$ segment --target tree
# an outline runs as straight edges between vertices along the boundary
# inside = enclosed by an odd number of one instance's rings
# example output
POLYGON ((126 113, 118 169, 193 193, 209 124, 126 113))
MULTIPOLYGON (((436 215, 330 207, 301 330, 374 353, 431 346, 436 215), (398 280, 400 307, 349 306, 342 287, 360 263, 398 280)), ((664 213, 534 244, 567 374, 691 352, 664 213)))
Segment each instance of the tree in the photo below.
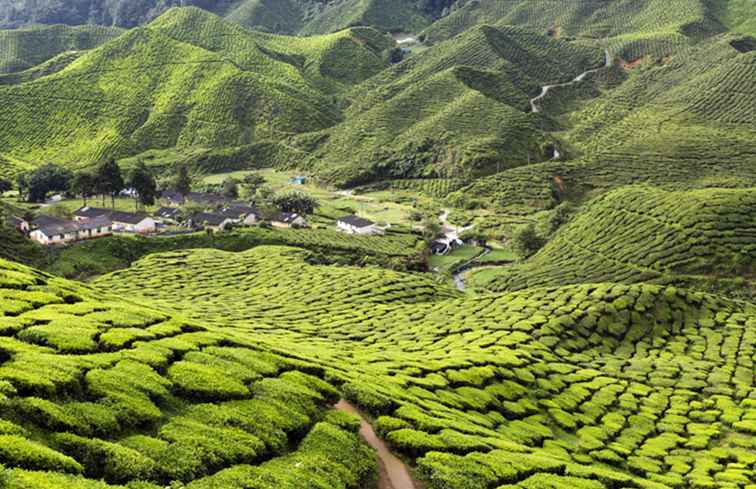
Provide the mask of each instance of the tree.
POLYGON ((224 180, 222 187, 222 195, 229 199, 237 199, 239 196, 239 190, 238 181, 232 178, 228 178, 224 180))
POLYGON ((13 189, 12 183, 9 180, 2 178, 0 178, 0 195, 13 189))
POLYGON ((84 206, 87 206, 88 201, 87 199, 95 194, 96 180, 92 174, 88 172, 79 172, 74 175, 71 182, 70 190, 75 194, 82 197, 84 206))
POLYGON ((542 248, 545 244, 545 240, 536 233, 535 225, 531 223, 517 230, 513 237, 513 247, 521 256, 526 258, 532 255, 542 248))
POLYGON ((442 227, 437 217, 433 215, 427 215, 423 220, 422 226, 423 230, 423 236, 429 241, 436 239, 442 232, 442 227))
POLYGON ((252 173, 254 174, 249 174, 244 177, 241 184, 244 189, 247 195, 253 195, 257 192, 258 188, 262 187, 266 182, 265 178, 260 175, 256 173, 252 173))
POLYGON ((255 194, 255 199, 260 203, 266 202, 271 200, 275 198, 275 193, 272 188, 267 185, 262 185, 256 189, 255 194))
POLYGON ((124 189, 125 185, 123 177, 120 168, 115 159, 112 158, 99 164, 95 172, 95 176, 97 183, 97 190, 103 197, 103 204, 104 206, 105 195, 111 195, 112 207, 115 208, 115 197, 120 191, 124 189))
POLYGON ((66 169, 54 164, 47 164, 31 172, 23 173, 19 175, 17 181, 20 194, 27 201, 36 203, 45 201, 49 192, 65 192, 69 189, 72 177, 72 173, 66 169))
POLYGON ((272 198, 271 201, 281 212, 292 212, 302 214, 312 214, 319 205, 319 202, 314 198, 300 191, 294 191, 278 195, 272 198))
POLYGON ((185 197, 190 193, 192 185, 192 179, 189 173, 187 165, 180 165, 177 170, 176 178, 173 185, 176 192, 180 194, 185 197))
POLYGON ((131 173, 128 185, 136 191, 135 199, 137 208, 154 204, 158 196, 157 183, 154 176, 145 165, 143 161, 138 161, 131 173))

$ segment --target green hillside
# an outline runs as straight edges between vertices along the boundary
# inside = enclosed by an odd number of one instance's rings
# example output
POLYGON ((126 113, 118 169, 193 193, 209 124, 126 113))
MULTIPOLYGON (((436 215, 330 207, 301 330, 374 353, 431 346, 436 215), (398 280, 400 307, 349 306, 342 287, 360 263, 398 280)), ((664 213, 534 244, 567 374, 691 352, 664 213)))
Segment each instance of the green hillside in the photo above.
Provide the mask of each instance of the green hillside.
POLYGON ((754 297, 753 279, 756 262, 756 193, 755 189, 713 189, 673 192, 643 187, 628 187, 611 192, 592 201, 548 243, 544 249, 521 264, 502 268, 500 274, 487 285, 495 290, 515 290, 544 286, 554 286, 590 282, 620 282, 624 283, 657 282, 691 286, 716 287, 716 282, 743 297, 754 297))
POLYGON ((347 96, 351 102, 344 122, 326 133, 325 143, 314 151, 317 168, 329 180, 341 184, 363 183, 378 178, 437 177, 465 177, 476 176, 527 163, 529 156, 536 161, 543 159, 541 144, 546 139, 538 127, 538 121, 527 115, 530 97, 537 95, 540 86, 550 81, 569 80, 588 68, 600 66, 603 58, 600 50, 571 45, 514 27, 500 28, 483 27, 473 29, 450 41, 438 45, 369 79, 352 90, 347 96))
POLYGON ((83 55, 58 72, 20 84, 0 87, 0 96, 7 104, 1 118, 4 126, 0 134, 0 144, 7 159, 34 162, 49 160, 76 165, 87 164, 104 156, 126 157, 152 149, 191 147, 235 147, 255 144, 283 133, 294 133, 326 128, 340 120, 340 114, 331 94, 374 74, 385 65, 381 53, 391 42, 373 30, 361 28, 317 38, 293 39, 254 33, 197 9, 176 9, 168 12, 147 27, 135 29, 83 55))
POLYGON ((562 39, 576 39, 582 42, 606 42, 614 54, 630 61, 646 54, 661 56, 668 54, 694 41, 724 31, 723 27, 712 10, 712 3, 708 0, 660 0, 628 1, 580 0, 566 2, 555 0, 544 0, 536 2, 525 0, 489 1, 471 2, 430 26, 425 32, 430 43, 447 39, 473 26, 484 23, 494 23, 518 25, 562 39))
POLYGON ((43 26, 14 30, 0 30, 0 75, 29 69, 65 52, 89 50, 98 46, 116 37, 122 33, 122 29, 96 26, 85 26, 73 27, 58 25, 56 26, 43 26))

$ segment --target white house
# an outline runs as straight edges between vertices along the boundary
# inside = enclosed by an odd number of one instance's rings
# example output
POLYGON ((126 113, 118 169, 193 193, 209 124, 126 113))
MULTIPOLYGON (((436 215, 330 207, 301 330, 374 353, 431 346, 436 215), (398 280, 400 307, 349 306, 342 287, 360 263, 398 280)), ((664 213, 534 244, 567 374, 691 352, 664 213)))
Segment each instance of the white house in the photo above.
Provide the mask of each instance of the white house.
POLYGON ((226 216, 222 214, 216 213, 201 212, 194 215, 192 218, 193 225, 202 226, 206 229, 210 229, 214 231, 224 231, 227 227, 240 222, 237 220, 226 216))
POLYGON ((137 214, 115 211, 110 213, 109 217, 113 224, 113 230, 116 232, 122 232, 144 234, 148 234, 156 232, 157 228, 157 222, 150 216, 142 214, 137 214))
POLYGON ((233 204, 221 211, 220 214, 237 222, 246 225, 253 225, 258 223, 261 219, 261 215, 258 209, 254 207, 241 204, 233 204))
POLYGON ((297 213, 291 213, 283 212, 274 217, 271 221, 271 226, 279 228, 304 227, 309 226, 307 222, 303 217, 297 213))
POLYGON ((379 228, 374 222, 354 215, 348 215, 350 216, 345 216, 337 220, 337 227, 339 230, 349 234, 372 235, 383 233, 383 229, 379 228))
POLYGON ((76 210, 73 214, 75 221, 79 223, 89 222, 94 219, 102 217, 109 219, 112 223, 112 231, 117 232, 121 232, 145 234, 154 233, 157 229, 157 222, 151 217, 145 214, 137 214, 87 206, 76 210))
POLYGON ((110 235, 112 234, 113 223, 106 217, 100 216, 85 222, 77 223, 78 231, 78 239, 80 240, 97 238, 110 235))
POLYGON ((78 227, 76 223, 51 216, 41 216, 31 222, 31 229, 29 238, 43 245, 65 244, 78 240, 78 227))
POLYGON ((101 216, 85 222, 76 222, 64 220, 53 216, 41 216, 31 223, 31 230, 29 234, 29 238, 43 245, 59 245, 71 243, 86 239, 91 239, 106 236, 112 233, 112 224, 109 219, 101 216))

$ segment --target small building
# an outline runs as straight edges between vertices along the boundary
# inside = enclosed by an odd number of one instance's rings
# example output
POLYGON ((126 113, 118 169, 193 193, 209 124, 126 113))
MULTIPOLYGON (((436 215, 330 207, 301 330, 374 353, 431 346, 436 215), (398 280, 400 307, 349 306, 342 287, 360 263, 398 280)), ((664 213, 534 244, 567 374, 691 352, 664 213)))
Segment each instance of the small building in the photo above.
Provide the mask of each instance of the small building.
POLYGON ((435 240, 430 243, 430 248, 431 252, 435 255, 445 255, 454 249, 464 245, 464 243, 458 238, 448 238, 446 237, 435 240))
POLYGON ((137 214, 117 211, 113 211, 107 216, 113 222, 113 231, 120 232, 144 234, 148 234, 156 232, 157 228, 157 222, 151 217, 145 214, 137 214))
POLYGON ((78 231, 78 240, 92 239, 101 237, 111 235, 113 230, 113 224, 110 219, 104 216, 99 216, 85 222, 77 223, 78 231))
POLYGON ((177 224, 181 220, 182 216, 181 210, 175 207, 162 207, 157 211, 155 212, 154 217, 161 222, 166 223, 177 224))
POLYGON ((77 209, 73 214, 74 221, 79 222, 83 222, 99 217, 107 216, 112 212, 111 209, 100 208, 87 206, 77 209))
POLYGON ((66 220, 51 216, 40 216, 31 223, 29 238, 43 245, 62 245, 88 239, 92 239, 110 235, 112 234, 112 223, 106 216, 100 216, 84 221, 79 222, 66 220))
POLYGON ((224 231, 227 227, 237 223, 238 221, 218 213, 201 212, 194 215, 191 219, 194 226, 201 226, 206 229, 210 229, 214 231, 224 231))
POLYGON ((350 234, 371 235, 382 234, 383 230, 377 226, 374 222, 354 215, 349 215, 338 219, 337 222, 337 228, 341 231, 350 234))
POLYGON ((304 185, 306 182, 306 177, 304 176, 295 176, 290 179, 289 183, 295 185, 304 185))
POLYGON ((244 204, 235 203, 219 212, 223 215, 231 219, 234 219, 237 223, 241 223, 247 225, 253 225, 258 223, 261 219, 261 214, 259 210, 253 206, 249 206, 244 204))
POLYGON ((302 216, 297 213, 293 213, 281 212, 271 220, 271 226, 280 228, 303 227, 307 227, 308 225, 307 221, 302 216))

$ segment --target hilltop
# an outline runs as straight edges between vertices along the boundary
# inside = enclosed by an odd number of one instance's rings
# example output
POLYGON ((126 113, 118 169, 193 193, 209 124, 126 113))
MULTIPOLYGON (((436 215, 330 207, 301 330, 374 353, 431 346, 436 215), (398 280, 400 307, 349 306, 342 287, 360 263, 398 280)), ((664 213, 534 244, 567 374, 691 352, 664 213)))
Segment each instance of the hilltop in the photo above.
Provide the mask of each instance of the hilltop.
POLYGON ((75 165, 87 164, 106 155, 126 157, 151 149, 182 147, 244 147, 247 155, 268 151, 267 146, 254 146, 281 133, 313 131, 334 125, 341 117, 331 95, 379 71, 385 64, 382 54, 391 42, 372 29, 354 29, 327 36, 303 39, 283 38, 249 31, 197 9, 177 9, 169 11, 147 27, 134 29, 82 55, 47 76, 0 88, 0 97, 7 102, 2 118, 6 128, 0 132, 3 156, 12 161, 10 174, 15 160, 42 161, 47 159, 75 165))

